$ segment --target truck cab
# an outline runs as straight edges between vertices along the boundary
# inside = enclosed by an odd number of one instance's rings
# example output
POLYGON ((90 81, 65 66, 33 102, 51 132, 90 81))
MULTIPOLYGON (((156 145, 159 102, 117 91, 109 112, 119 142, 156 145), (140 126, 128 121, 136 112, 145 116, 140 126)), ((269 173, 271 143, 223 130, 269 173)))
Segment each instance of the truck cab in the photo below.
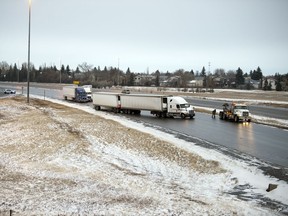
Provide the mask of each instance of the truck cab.
POLYGON ((180 97, 168 97, 167 100, 167 114, 172 117, 179 116, 182 118, 184 118, 188 117, 192 118, 195 116, 195 112, 193 108, 184 98, 180 97))
POLYGON ((238 121, 245 121, 250 122, 251 120, 251 118, 248 108, 245 104, 233 103, 231 105, 231 111, 234 116, 234 120, 237 122, 238 121))
POLYGON ((85 92, 84 88, 78 87, 79 88, 75 88, 75 101, 80 102, 87 102, 88 100, 86 90, 85 92))

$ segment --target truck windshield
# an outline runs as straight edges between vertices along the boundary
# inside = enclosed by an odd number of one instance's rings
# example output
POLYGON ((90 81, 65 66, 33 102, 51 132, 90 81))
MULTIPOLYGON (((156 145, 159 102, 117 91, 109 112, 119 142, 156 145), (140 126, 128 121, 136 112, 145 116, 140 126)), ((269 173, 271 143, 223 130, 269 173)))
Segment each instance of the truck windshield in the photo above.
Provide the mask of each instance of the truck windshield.
POLYGON ((77 93, 80 95, 86 95, 86 93, 84 89, 77 89, 77 93))
POLYGON ((180 104, 180 108, 189 108, 191 106, 188 104, 180 104))
POLYGON ((234 109, 247 109, 247 106, 235 106, 234 109))

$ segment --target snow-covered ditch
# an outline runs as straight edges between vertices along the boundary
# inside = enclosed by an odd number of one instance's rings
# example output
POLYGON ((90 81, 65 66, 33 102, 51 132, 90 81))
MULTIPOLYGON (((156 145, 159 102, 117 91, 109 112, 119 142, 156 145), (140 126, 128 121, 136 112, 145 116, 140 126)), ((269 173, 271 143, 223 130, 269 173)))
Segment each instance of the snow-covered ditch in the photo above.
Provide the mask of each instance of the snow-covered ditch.
POLYGON ((241 161, 235 160, 211 149, 206 149, 189 142, 176 138, 171 135, 129 120, 120 116, 112 115, 106 112, 97 112, 90 107, 58 100, 48 99, 44 102, 34 101, 29 105, 25 104, 25 99, 0 99, 0 134, 1 138, 0 147, 0 214, 8 214, 10 209, 17 215, 199 215, 280 215, 288 211, 288 183, 266 176, 258 169, 241 161), (280 205, 275 208, 265 207, 265 203, 259 203, 258 196, 264 200, 272 200, 280 205), (240 193, 247 193, 247 201, 237 198, 233 193, 240 189, 240 193), (278 184, 277 189, 266 192, 269 183, 278 184), (48 101, 53 102, 52 106, 48 101))

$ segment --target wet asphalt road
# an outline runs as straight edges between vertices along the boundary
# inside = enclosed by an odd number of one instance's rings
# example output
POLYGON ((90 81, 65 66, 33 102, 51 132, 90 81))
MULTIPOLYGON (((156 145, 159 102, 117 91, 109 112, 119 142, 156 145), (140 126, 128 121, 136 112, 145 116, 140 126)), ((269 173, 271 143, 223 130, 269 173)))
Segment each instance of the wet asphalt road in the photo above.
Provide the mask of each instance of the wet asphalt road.
MULTIPOLYGON (((209 114, 197 113, 195 119, 159 119, 149 114, 149 112, 143 111, 140 116, 125 116, 135 121, 143 122, 149 126, 159 128, 170 133, 174 133, 178 137, 209 148, 214 148, 227 154, 233 154, 234 158, 243 153, 248 156, 252 161, 254 156, 262 161, 288 168, 288 131, 283 129, 253 123, 247 124, 237 123, 219 120, 218 116, 213 120, 209 114)), ((30 94, 39 95, 43 97, 49 97, 57 99, 62 99, 62 90, 38 88, 32 87, 30 90, 30 94)), ((218 105, 222 106, 223 102, 219 101, 213 101, 207 104, 206 99, 204 104, 199 101, 197 105, 194 99, 191 102, 197 106, 218 107, 218 105)), ((23 90, 19 87, 18 87, 13 88, 19 93, 23 90)), ((272 113, 268 110, 264 109, 264 117, 269 115, 265 112, 272 113)), ((0 96, 3 96, 4 88, 0 88, 0 96)), ((284 110, 281 116, 286 114, 287 110, 284 110)), ((22 92, 26 95, 25 88, 22 92)), ((262 112, 256 107, 257 112, 262 112)))
POLYGON ((153 116, 148 112, 142 111, 141 116, 130 116, 129 118, 144 122, 150 125, 162 127, 172 131, 173 132, 183 134, 188 141, 190 137, 193 142, 198 142, 196 138, 207 141, 207 143, 212 143, 220 148, 224 147, 226 153, 229 149, 236 150, 239 154, 243 153, 259 159, 266 162, 283 166, 288 168, 288 131, 283 129, 253 123, 237 123, 220 120, 217 116, 214 120, 209 114, 197 113, 195 119, 189 120, 191 119, 160 119, 153 116))

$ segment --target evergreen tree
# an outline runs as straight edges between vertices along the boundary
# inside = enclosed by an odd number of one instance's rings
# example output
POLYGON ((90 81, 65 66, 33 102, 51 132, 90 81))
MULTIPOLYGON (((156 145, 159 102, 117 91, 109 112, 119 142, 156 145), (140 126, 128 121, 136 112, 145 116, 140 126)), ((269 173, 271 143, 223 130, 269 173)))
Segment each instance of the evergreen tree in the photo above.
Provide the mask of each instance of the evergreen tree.
POLYGON ((242 69, 239 67, 236 72, 236 81, 235 79, 236 83, 236 86, 243 85, 245 80, 244 78, 242 69))
POLYGON ((134 73, 131 73, 129 79, 128 85, 131 86, 135 85, 134 84, 135 73, 134 75, 134 73))
POLYGON ((269 91, 273 90, 272 89, 272 85, 271 81, 269 81, 268 88, 269 91))
POLYGON ((76 74, 80 73, 79 67, 77 67, 75 72, 76 74))
POLYGON ((204 65, 203 67, 200 74, 201 77, 206 77, 206 71, 204 65))
POLYGON ((251 79, 256 80, 261 80, 263 76, 262 71, 259 66, 257 69, 258 70, 254 70, 251 75, 251 79))
POLYGON ((26 82, 27 80, 28 65, 25 63, 23 63, 20 71, 20 82, 26 82))
POLYGON ((16 62, 13 67, 13 76, 15 76, 14 78, 14 82, 15 81, 19 82, 19 71, 17 67, 16 62))
POLYGON ((268 90, 268 81, 266 77, 265 79, 263 89, 264 91, 268 90))
POLYGON ((125 81, 125 85, 131 84, 130 83, 130 78, 131 74, 129 66, 128 69, 126 71, 125 81))
POLYGON ((158 88, 160 85, 160 73, 158 69, 155 73, 156 77, 155 84, 158 88))
POLYGON ((204 78, 203 81, 203 87, 207 87, 206 73, 206 72, 204 65, 201 71, 200 76, 204 78))
POLYGON ((13 69, 12 65, 9 66, 8 75, 8 80, 10 81, 14 81, 14 79, 16 76, 15 77, 13 73, 13 69))
POLYGON ((71 75, 71 71, 69 65, 66 66, 66 71, 67 75, 71 76, 69 75, 71 75))
POLYGON ((65 66, 63 65, 61 65, 61 70, 60 70, 62 74, 65 72, 65 66))
POLYGON ((277 74, 276 72, 275 76, 276 80, 276 91, 282 91, 281 79, 281 75, 279 73, 277 74))

